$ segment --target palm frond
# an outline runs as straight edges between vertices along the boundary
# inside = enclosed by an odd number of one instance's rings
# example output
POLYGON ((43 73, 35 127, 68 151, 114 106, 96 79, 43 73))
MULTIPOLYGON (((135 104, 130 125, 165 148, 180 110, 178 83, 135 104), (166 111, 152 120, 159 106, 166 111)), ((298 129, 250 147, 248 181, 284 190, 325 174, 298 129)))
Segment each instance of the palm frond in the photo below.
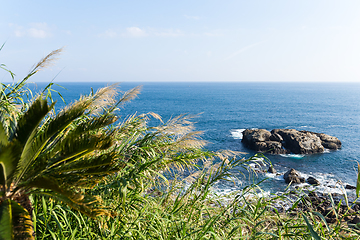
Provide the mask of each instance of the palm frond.
MULTIPOLYGON (((0 149, 1 147, 2 146, 7 145, 9 142, 8 136, 3 124, 3 123, 0 119, 0 149)), ((1 115, 0 117, 1 119, 1 115)))
POLYGON ((20 143, 16 140, 11 142, 5 146, 2 147, 0 153, 0 162, 3 166, 5 174, 5 179, 10 179, 10 180, 7 184, 8 186, 11 182, 11 179, 14 174, 21 155, 21 151, 22 147, 20 143))
POLYGON ((6 199, 1 203, 0 208, 0 238, 3 239, 20 239, 18 240, 25 239, 29 240, 31 239, 35 239, 33 235, 33 227, 31 219, 29 213, 20 205, 16 202, 10 199, 6 199))
POLYGON ((39 125, 44 118, 49 112, 52 109, 53 105, 49 106, 48 107, 47 100, 42 98, 42 96, 39 96, 31 105, 29 109, 22 115, 18 121, 16 132, 17 132, 16 137, 19 141, 21 143, 25 145, 25 143, 29 140, 29 136, 35 131, 37 131, 39 125))

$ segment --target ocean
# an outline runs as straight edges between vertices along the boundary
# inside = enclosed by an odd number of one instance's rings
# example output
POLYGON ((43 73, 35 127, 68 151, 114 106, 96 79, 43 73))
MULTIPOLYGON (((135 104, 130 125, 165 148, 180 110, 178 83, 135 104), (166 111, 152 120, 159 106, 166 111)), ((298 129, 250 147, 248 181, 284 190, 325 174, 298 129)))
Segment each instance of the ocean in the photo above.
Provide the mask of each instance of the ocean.
MULTIPOLYGON (((360 83, 275 83, 259 82, 255 83, 243 82, 234 83, 230 82, 146 82, 142 83, 124 82, 119 84, 120 91, 125 91, 142 84, 141 94, 133 101, 125 105, 120 114, 123 118, 130 114, 153 112, 158 113, 165 121, 180 114, 200 114, 195 120, 197 130, 204 131, 203 139, 208 141, 207 149, 215 151, 223 149, 245 152, 244 157, 251 157, 255 152, 245 148, 241 142, 242 130, 250 128, 261 128, 269 130, 277 128, 285 128, 325 133, 339 138, 342 142, 342 149, 335 151, 327 151, 321 154, 307 155, 277 155, 265 154, 279 173, 283 173, 293 167, 304 176, 313 176, 321 182, 318 191, 342 193, 341 184, 355 185, 357 174, 357 162, 360 162, 360 83)), ((287 185, 281 176, 265 173, 261 173, 252 180, 239 175, 239 182, 244 183, 235 185, 229 184, 220 185, 218 192, 227 192, 240 189, 247 183, 267 179, 260 185, 264 190, 270 192, 276 192, 285 190, 287 185)), ((52 87, 60 92, 67 103, 79 98, 80 94, 88 94, 91 90, 111 84, 104 82, 92 83, 80 82, 76 83, 58 83, 65 88, 52 87)), ((37 83, 36 89, 41 89, 47 84, 37 83)), ((61 100, 58 100, 57 108, 62 107, 61 100)), ((347 190, 349 194, 353 194, 354 190, 347 190)))

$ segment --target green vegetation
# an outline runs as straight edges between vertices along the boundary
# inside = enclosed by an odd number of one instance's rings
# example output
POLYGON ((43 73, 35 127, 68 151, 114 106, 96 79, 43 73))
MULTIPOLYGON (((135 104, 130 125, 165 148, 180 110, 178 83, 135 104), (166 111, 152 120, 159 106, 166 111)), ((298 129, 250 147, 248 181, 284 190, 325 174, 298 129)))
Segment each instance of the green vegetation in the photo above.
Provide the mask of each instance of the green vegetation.
MULTIPOLYGON (((135 88, 124 94, 118 100, 116 86, 106 87, 79 99, 58 112, 53 111, 55 105, 51 97, 51 84, 41 93, 35 96, 26 87, 26 81, 39 70, 48 64, 61 50, 57 50, 42 59, 23 80, 13 84, 3 84, 0 93, 0 239, 187 239, 359 239, 357 227, 349 228, 338 215, 335 223, 327 224, 324 217, 309 207, 308 212, 300 213, 296 211, 280 212, 274 206, 280 200, 286 200, 286 195, 263 197, 258 185, 242 186, 242 191, 222 196, 216 195, 213 189, 220 181, 234 181, 233 171, 241 168, 250 169, 248 165, 254 158, 244 159, 239 157, 239 153, 227 151, 213 153, 202 149, 206 143, 200 137, 201 133, 195 130, 190 116, 183 115, 164 122, 156 113, 129 116, 121 121, 116 115, 120 105, 134 98, 141 88, 135 88), (151 120, 159 121, 159 125, 150 124, 151 120)), ((294 204, 292 210, 303 199, 299 198, 294 204)), ((2 68, 14 75, 2 64, 2 68)))

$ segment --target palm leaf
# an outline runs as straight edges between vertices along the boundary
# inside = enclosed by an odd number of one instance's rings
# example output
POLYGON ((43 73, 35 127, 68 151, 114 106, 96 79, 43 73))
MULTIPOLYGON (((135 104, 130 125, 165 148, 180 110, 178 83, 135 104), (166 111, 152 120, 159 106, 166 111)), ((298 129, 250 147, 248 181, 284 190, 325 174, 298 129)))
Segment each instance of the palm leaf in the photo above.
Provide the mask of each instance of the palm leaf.
POLYGON ((15 239, 35 239, 33 236, 33 228, 31 219, 29 213, 20 205, 14 201, 9 199, 6 199, 1 203, 0 208, 0 239, 8 240, 15 239))
POLYGON ((3 123, 0 119, 0 149, 2 145, 7 145, 9 143, 7 134, 4 127, 3 123))
MULTIPOLYGON (((18 141, 14 140, 5 146, 1 148, 0 155, 0 163, 2 164, 4 172, 5 172, 5 179, 11 179, 16 169, 18 161, 21 155, 21 145, 18 141)), ((8 185, 12 182, 11 181, 7 183, 8 185)))
POLYGON ((112 137, 111 133, 108 133, 99 135, 95 135, 88 133, 79 136, 76 138, 66 137, 63 142, 57 144, 56 148, 53 149, 54 152, 58 154, 53 157, 53 158, 49 160, 49 164, 48 169, 50 169, 58 166, 64 162, 71 163, 90 153, 95 150, 103 150, 109 148, 112 144, 112 137))
POLYGON ((21 143, 25 145, 25 144, 28 140, 30 136, 38 127, 41 122, 51 109, 53 105, 48 107, 47 100, 42 98, 42 96, 39 96, 33 103, 25 113, 18 121, 18 125, 16 130, 17 134, 16 137, 19 141, 21 143))
MULTIPOLYGON (((29 176, 33 173, 26 173, 30 165, 34 171, 38 170, 40 169, 35 168, 34 164, 38 167, 42 165, 42 170, 44 163, 38 157, 43 150, 45 146, 51 144, 51 139, 56 139, 62 136, 62 132, 76 119, 82 115, 91 102, 89 99, 84 99, 86 100, 76 102, 71 106, 65 110, 61 111, 56 117, 45 126, 41 128, 41 132, 39 133, 33 131, 31 136, 28 137, 27 145, 25 145, 23 153, 19 162, 17 171, 18 173, 16 177, 17 178, 16 182, 19 182, 21 178, 25 175, 29 176), (35 160, 35 159, 40 160, 38 163, 34 163, 35 160)), ((52 108, 53 104, 48 108, 48 110, 52 108)), ((26 118, 24 118, 23 122, 26 122, 26 118)), ((32 116, 29 112, 28 116, 32 116)), ((22 127, 17 130, 22 130, 22 127)))
POLYGON ((0 162, 0 189, 1 193, 0 196, 3 196, 5 193, 6 187, 5 189, 6 181, 6 175, 5 166, 4 164, 0 162))
POLYGON ((41 147, 34 148, 34 142, 36 142, 36 138, 40 123, 53 107, 54 103, 48 107, 47 100, 39 96, 30 107, 20 119, 18 123, 16 139, 22 144, 24 145, 21 154, 20 158, 18 160, 16 172, 15 176, 17 184, 32 164, 41 151, 41 147))
POLYGON ((73 162, 64 164, 62 167, 51 172, 55 174, 76 173, 79 173, 91 169, 110 166, 113 168, 117 168, 114 160, 117 159, 117 155, 114 151, 110 151, 110 152, 100 154, 96 156, 87 156, 82 159, 78 161, 73 162))

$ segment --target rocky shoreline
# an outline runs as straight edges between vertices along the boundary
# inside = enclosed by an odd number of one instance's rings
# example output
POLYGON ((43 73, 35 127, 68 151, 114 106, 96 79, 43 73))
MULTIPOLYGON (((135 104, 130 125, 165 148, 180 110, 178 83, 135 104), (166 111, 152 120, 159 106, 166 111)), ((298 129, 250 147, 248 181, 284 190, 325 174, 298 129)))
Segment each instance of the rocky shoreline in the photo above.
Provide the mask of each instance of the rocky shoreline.
POLYGON ((260 152, 266 152, 274 154, 287 154, 291 153, 298 154, 307 154, 322 153, 325 149, 336 150, 341 148, 341 142, 338 138, 322 133, 318 133, 307 131, 300 131, 293 129, 273 129, 271 132, 264 129, 247 129, 242 132, 243 136, 242 139, 242 143, 247 147, 253 150, 260 152))
MULTIPOLYGON (((285 205, 289 207, 284 207, 280 204, 274 206, 278 212, 287 212, 291 214, 298 214, 296 213, 307 211, 320 213, 324 218, 327 223, 346 222, 351 227, 359 223, 360 225, 360 202, 351 201, 346 195, 346 198, 343 194, 333 193, 329 194, 318 191, 316 189, 311 191, 304 187, 297 187, 303 183, 307 183, 311 186, 318 186, 322 184, 314 177, 310 176, 306 178, 302 176, 299 172, 292 168, 283 174, 279 174, 273 166, 270 166, 267 171, 258 169, 257 172, 267 172, 281 176, 287 184, 295 186, 295 190, 291 190, 286 193, 289 197, 288 201, 285 205)), ((351 185, 344 185, 344 189, 355 191, 356 187, 351 185)))
MULTIPOLYGON (((288 190, 285 194, 288 198, 282 203, 278 202, 274 207, 279 212, 287 212, 294 215, 305 211, 320 213, 324 217, 323 219, 328 223, 345 222, 350 227, 356 226, 360 224, 360 202, 356 202, 355 199, 349 199, 345 192, 345 189, 354 192, 353 196, 355 196, 356 187, 348 184, 342 185, 342 183, 340 188, 344 190, 344 194, 320 192, 318 187, 327 187, 334 188, 337 186, 323 185, 317 178, 317 176, 310 176, 304 177, 296 170, 292 168, 281 174, 271 165, 268 169, 263 169, 255 164, 255 171, 258 172, 275 174, 277 176, 281 176, 285 183, 293 187, 292 190, 288 190)), ((264 152, 274 154, 310 154, 323 153, 325 149, 336 150, 341 148, 341 142, 338 138, 322 133, 318 133, 307 131, 300 131, 293 129, 273 129, 271 132, 264 129, 247 129, 242 132, 242 142, 246 147, 259 152, 264 152)))

